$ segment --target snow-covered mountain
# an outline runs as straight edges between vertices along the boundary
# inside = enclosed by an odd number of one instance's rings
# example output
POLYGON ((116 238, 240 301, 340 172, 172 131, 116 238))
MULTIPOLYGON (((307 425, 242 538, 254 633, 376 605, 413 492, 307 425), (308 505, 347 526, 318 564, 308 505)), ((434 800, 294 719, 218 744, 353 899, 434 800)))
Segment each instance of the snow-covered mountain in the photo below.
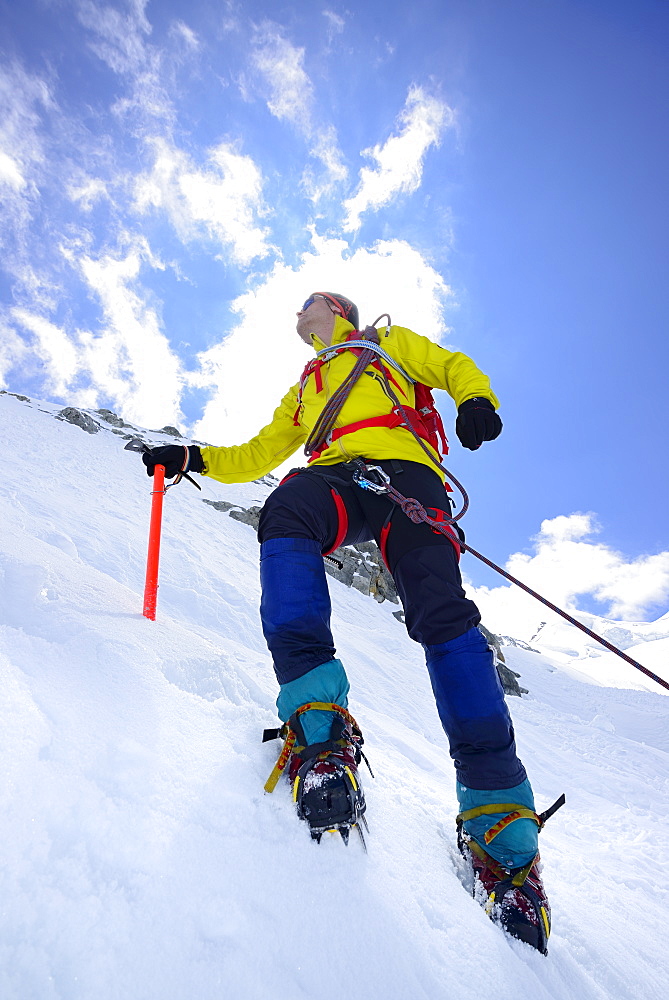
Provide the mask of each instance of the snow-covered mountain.
MULTIPOLYGON (((579 630, 555 615, 551 615, 551 621, 544 622, 531 639, 529 645, 560 663, 565 670, 587 677, 595 683, 656 692, 661 689, 654 681, 627 665, 625 661, 579 630)), ((617 622, 581 611, 574 618, 662 678, 669 678, 669 616, 665 615, 653 622, 617 622)))
MULTIPOLYGON (((367 777, 369 854, 334 837, 317 847, 296 819, 286 786, 269 796, 262 791, 279 746, 260 742, 263 727, 274 725, 276 686, 260 629, 256 539, 252 529, 202 499, 258 506, 272 487, 269 482, 229 487, 202 479, 202 494, 186 483, 166 494, 158 619, 151 623, 140 616, 151 486, 137 455, 123 450, 129 429, 90 411, 94 434, 57 417, 60 407, 1 394, 0 565, 0 742, 2 758, 0 996, 5 1000, 256 1000, 271 995, 327 1000, 353 995, 370 1000, 462 1000, 536 998, 650 1000, 664 996, 669 969, 664 940, 668 912, 669 700, 657 686, 562 622, 549 621, 528 644, 502 646, 506 660, 530 694, 510 700, 519 744, 542 810, 564 790, 568 801, 540 835, 554 924, 548 959, 502 934, 465 892, 454 840, 455 797, 452 770, 419 647, 409 640, 392 606, 332 582, 334 636, 353 682, 351 710, 362 726, 376 780, 367 777)), ((660 674, 667 675, 668 616, 652 624, 596 622, 605 635, 660 674)), ((149 432, 148 441, 175 440, 164 433, 149 432)))

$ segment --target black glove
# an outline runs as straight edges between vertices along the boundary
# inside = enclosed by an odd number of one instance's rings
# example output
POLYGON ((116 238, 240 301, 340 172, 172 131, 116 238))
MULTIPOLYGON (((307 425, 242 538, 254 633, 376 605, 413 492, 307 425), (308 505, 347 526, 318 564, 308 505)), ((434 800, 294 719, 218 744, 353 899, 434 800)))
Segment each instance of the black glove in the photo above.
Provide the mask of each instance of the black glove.
POLYGON ((204 467, 203 461, 199 447, 195 445, 190 446, 178 445, 164 445, 145 451, 142 455, 142 460, 147 468, 147 474, 152 478, 157 463, 165 466, 165 478, 170 479, 190 471, 201 473, 204 467))
POLYGON ((477 450, 484 441, 493 440, 498 437, 502 429, 502 422, 493 405, 487 398, 475 397, 465 401, 458 407, 458 416, 456 422, 456 433, 461 445, 470 450, 477 450))

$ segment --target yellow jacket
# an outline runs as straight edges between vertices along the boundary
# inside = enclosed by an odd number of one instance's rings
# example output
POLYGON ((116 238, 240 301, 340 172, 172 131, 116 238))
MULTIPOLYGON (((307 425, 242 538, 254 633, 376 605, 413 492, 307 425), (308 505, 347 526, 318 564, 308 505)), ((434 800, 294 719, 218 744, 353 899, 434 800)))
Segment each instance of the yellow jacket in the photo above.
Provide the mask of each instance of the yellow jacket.
MULTIPOLYGON (((202 449, 204 474, 225 483, 250 482, 270 472, 291 456, 306 440, 325 404, 354 367, 358 357, 351 351, 341 351, 321 368, 322 388, 318 392, 316 378, 312 374, 304 385, 298 411, 299 382, 288 391, 275 411, 271 422, 246 444, 223 447, 208 446, 202 449)), ((465 354, 446 350, 425 337, 399 326, 392 326, 387 337, 384 328, 379 329, 380 346, 413 380, 448 392, 458 406, 470 397, 485 397, 497 408, 500 402, 491 390, 489 380, 465 354)), ((410 431, 402 427, 369 427, 344 435, 326 448, 312 464, 327 465, 362 457, 378 461, 391 458, 421 462, 435 468, 410 431)), ((334 425, 340 427, 375 416, 392 413, 393 405, 385 390, 381 374, 369 367, 353 388, 334 425)), ((402 403, 414 408, 414 387, 396 370, 391 368, 395 391, 402 403)), ((343 343, 354 327, 341 316, 335 316, 332 345, 343 343)), ((312 333, 312 340, 316 351, 327 347, 312 333)))

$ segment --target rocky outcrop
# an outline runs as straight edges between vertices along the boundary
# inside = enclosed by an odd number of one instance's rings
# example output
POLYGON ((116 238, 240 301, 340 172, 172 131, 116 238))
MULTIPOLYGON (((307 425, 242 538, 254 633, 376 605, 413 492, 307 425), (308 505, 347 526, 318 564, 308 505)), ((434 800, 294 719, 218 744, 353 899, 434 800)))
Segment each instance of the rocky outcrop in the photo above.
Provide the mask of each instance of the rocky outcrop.
POLYGON ((20 401, 25 402, 31 402, 30 398, 21 394, 13 393, 3 389, 4 390, 0 390, 0 394, 8 395, 20 401))
MULTIPOLYGON (((506 666, 505 659, 501 649, 500 637, 493 634, 484 626, 480 623, 479 628, 484 635, 493 653, 494 658, 497 671, 504 690, 506 694, 519 697, 524 693, 528 693, 528 690, 519 685, 517 679, 520 675, 506 666)), ((520 643, 514 643, 514 645, 520 645, 520 643)))
POLYGON ((236 504, 225 501, 213 501, 203 497, 203 502, 222 512, 228 512, 230 517, 243 523, 250 525, 257 533, 259 522, 260 512, 262 508, 257 506, 253 506, 246 509, 236 504))
POLYGON ((117 428, 129 426, 125 421, 112 411, 103 408, 96 410, 96 413, 106 422, 117 428))
POLYGON ((394 582, 381 557, 380 551, 375 542, 370 541, 353 545, 340 546, 325 558, 326 572, 340 582, 359 591, 381 603, 386 600, 399 605, 399 599, 394 582))
POLYGON ((66 407, 56 415, 56 419, 65 420, 91 434, 98 433, 100 429, 100 425, 91 417, 86 413, 74 407, 66 407))
POLYGON ((512 637, 504 635, 500 635, 498 638, 501 645, 511 646, 532 652, 540 652, 529 645, 529 644, 522 640, 516 639, 512 637))

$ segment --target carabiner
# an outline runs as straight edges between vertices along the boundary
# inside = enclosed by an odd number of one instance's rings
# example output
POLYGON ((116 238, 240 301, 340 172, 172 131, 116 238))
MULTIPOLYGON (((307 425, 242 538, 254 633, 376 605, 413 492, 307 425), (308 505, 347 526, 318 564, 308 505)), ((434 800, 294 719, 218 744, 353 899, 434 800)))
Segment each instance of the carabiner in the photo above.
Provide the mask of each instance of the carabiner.
POLYGON ((352 477, 354 482, 362 488, 378 494, 386 494, 391 483, 390 476, 379 466, 368 466, 360 460, 357 461, 358 468, 354 472, 352 477), (369 474, 375 474, 379 481, 369 478, 369 474))

